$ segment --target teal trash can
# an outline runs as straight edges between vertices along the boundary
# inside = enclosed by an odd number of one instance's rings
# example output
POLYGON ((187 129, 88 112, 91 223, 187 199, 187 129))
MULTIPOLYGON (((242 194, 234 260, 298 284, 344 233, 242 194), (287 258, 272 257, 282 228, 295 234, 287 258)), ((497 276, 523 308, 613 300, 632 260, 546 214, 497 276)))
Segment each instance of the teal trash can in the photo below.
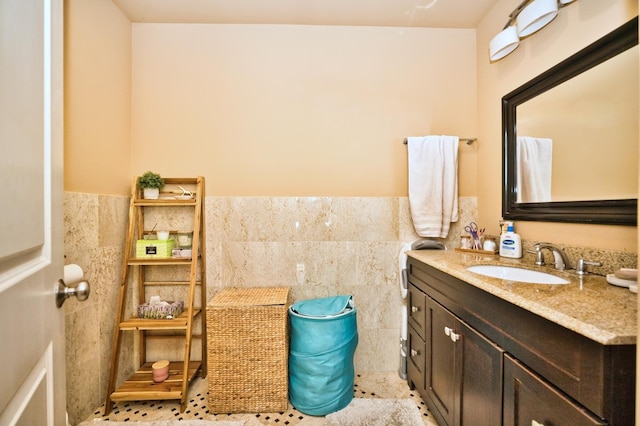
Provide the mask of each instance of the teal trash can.
POLYGON ((289 370, 289 401, 299 412, 314 416, 322 416, 344 409, 353 399, 355 373, 354 368, 354 356, 358 341, 356 310, 351 295, 305 300, 293 304, 289 307, 290 337, 289 370))

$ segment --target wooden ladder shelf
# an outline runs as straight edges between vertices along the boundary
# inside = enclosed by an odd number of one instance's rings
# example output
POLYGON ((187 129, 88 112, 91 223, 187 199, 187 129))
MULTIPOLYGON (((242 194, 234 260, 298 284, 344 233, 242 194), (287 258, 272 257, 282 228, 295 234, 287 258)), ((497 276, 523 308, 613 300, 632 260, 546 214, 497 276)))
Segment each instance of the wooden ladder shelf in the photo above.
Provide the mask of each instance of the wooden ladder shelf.
POLYGON ((180 400, 180 412, 185 410, 189 385, 199 371, 202 377, 206 377, 206 322, 204 312, 206 304, 206 280, 204 216, 204 177, 191 178, 165 178, 165 188, 171 192, 162 193, 159 200, 142 199, 142 189, 137 188, 137 179, 133 180, 129 214, 129 224, 124 254, 111 358, 110 374, 105 407, 105 415, 110 413, 113 401, 150 400, 180 400), (145 238, 153 228, 167 230, 155 225, 163 219, 161 212, 165 208, 169 208, 170 213, 167 224, 180 219, 190 224, 192 211, 193 234, 190 258, 177 258, 172 255, 157 257, 138 257, 136 253, 137 241, 145 238), (169 289, 175 294, 182 294, 184 305, 183 313, 173 319, 146 319, 137 317, 137 306, 149 301, 151 288, 155 290, 169 289), (147 361, 149 339, 184 340, 184 359, 170 360, 168 379, 160 383, 154 383, 152 376, 153 361, 147 361), (124 332, 138 333, 139 367, 130 377, 116 387, 119 377, 118 370, 122 355, 124 332), (183 279, 162 281, 148 279, 148 275, 156 277, 168 268, 176 268, 170 276, 184 275, 183 279), (193 360, 192 339, 201 339, 201 356, 193 360), (124 306, 133 299, 127 297, 128 291, 137 282, 137 295, 134 294, 135 306, 124 306), (153 210, 154 223, 145 223, 145 210, 153 210), (177 196, 183 193, 179 186, 195 194, 192 198, 177 196), (199 325, 199 330, 194 335, 194 327, 199 325), (134 311, 133 315, 128 314, 130 310, 134 311))

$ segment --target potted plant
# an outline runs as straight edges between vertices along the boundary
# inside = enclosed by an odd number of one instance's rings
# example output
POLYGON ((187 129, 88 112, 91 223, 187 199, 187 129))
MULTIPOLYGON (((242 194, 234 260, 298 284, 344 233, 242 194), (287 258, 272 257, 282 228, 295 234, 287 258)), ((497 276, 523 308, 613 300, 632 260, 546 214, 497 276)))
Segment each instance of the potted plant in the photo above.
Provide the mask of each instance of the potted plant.
POLYGON ((143 189, 143 195, 145 199, 159 199, 159 191, 164 185, 164 180, 159 174, 148 171, 138 178, 137 183, 139 187, 143 189))

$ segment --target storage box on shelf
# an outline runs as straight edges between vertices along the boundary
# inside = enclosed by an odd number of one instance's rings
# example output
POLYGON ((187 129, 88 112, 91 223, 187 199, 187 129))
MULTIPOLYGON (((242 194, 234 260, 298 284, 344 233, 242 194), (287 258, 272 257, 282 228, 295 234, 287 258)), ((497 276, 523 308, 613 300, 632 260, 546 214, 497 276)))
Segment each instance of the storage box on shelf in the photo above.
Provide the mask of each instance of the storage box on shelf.
POLYGON ((144 239, 136 241, 136 258, 155 258, 172 257, 172 252, 175 246, 175 242, 173 239, 161 240, 151 240, 144 239))

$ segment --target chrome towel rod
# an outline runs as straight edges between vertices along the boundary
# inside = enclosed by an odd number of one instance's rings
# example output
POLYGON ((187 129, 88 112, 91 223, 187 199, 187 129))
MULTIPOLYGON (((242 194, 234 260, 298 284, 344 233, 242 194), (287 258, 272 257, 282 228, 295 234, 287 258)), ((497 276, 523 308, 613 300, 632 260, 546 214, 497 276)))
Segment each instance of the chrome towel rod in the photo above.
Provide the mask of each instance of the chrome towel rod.
MULTIPOLYGON (((476 138, 459 138, 460 141, 465 141, 467 145, 470 145, 478 139, 476 138)), ((403 141, 403 145, 404 143, 405 145, 408 143, 408 139, 406 137, 403 141)))

